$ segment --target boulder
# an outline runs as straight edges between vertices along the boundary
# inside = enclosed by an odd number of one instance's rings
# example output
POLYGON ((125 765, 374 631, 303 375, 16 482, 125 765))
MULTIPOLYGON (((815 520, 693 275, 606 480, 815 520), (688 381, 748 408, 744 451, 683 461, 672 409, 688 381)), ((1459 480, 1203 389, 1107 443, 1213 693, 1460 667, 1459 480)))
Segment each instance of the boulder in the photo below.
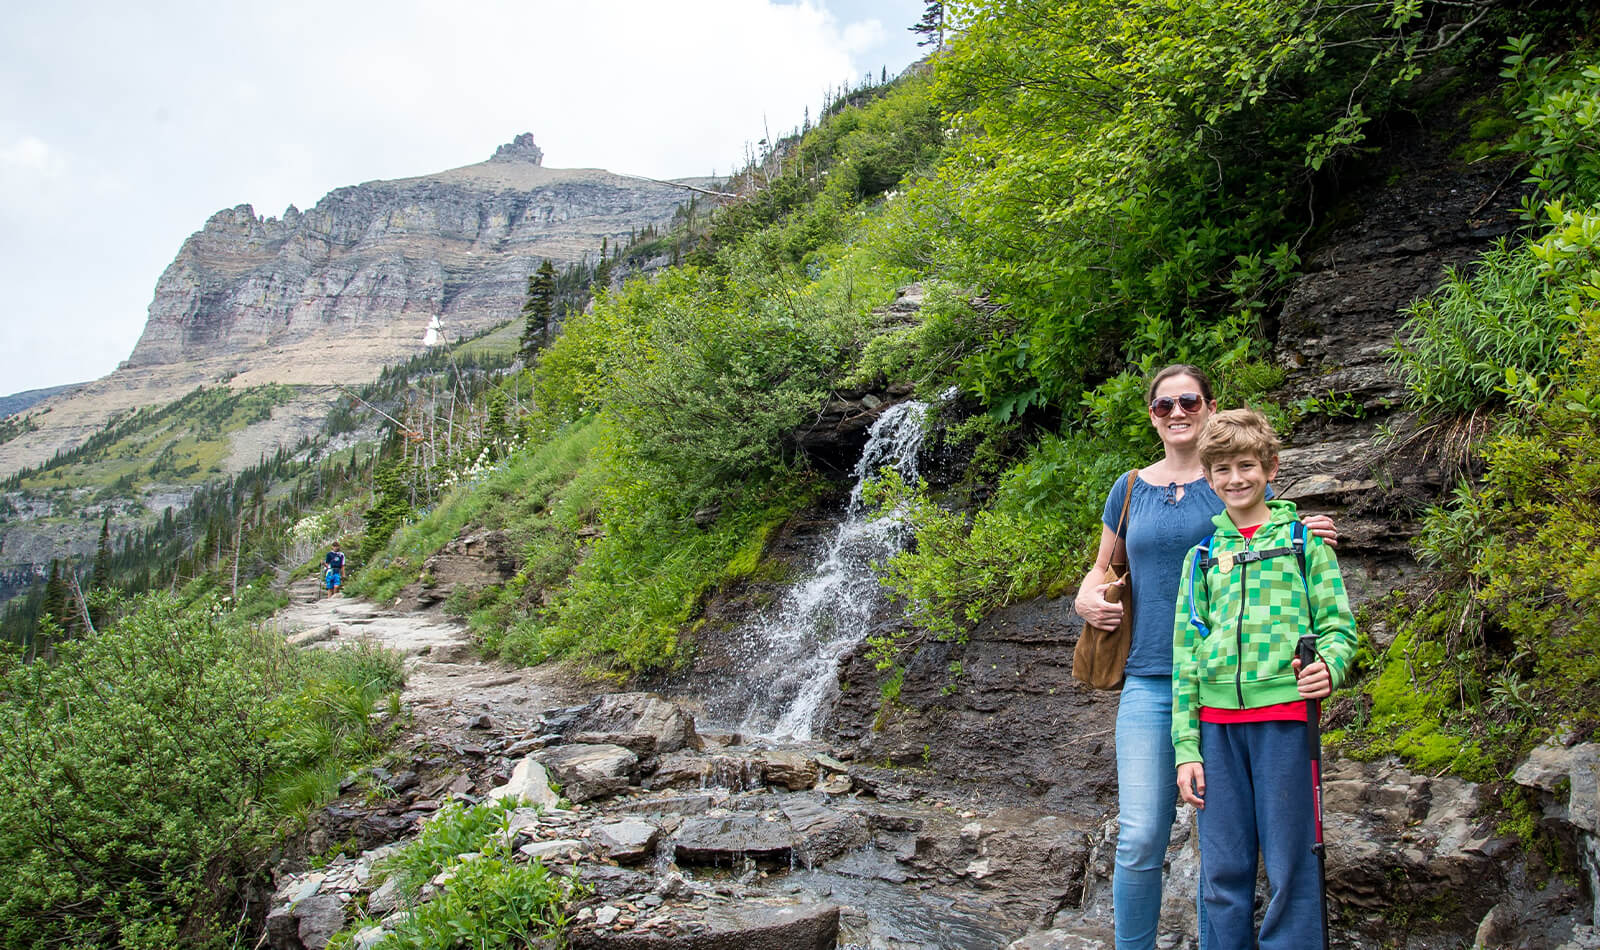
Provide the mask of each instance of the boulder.
POLYGON ((802 751, 791 749, 762 750, 759 757, 762 779, 768 786, 784 788, 793 791, 809 789, 816 784, 819 770, 818 765, 813 757, 802 751))
POLYGON ((648 859, 654 852, 655 846, 660 836, 660 829, 655 825, 641 820, 625 820, 605 823, 595 826, 592 831, 591 840, 605 856, 622 864, 634 863, 648 859))
POLYGON ((695 817, 687 819, 680 828, 674 842, 674 855, 679 862, 685 864, 737 866, 747 859, 759 862, 787 864, 792 853, 791 828, 786 820, 767 820, 761 814, 740 813, 723 817, 695 817))
POLYGON ((807 868, 814 867, 867 844, 871 839, 865 818, 855 813, 841 811, 811 800, 795 798, 784 801, 781 809, 793 832, 792 846, 795 859, 807 868))
POLYGON ((635 692, 604 695, 587 705, 567 728, 567 740, 574 743, 619 745, 629 749, 641 757, 674 752, 697 744, 693 717, 673 703, 653 693, 635 692))
POLYGON ((294 908, 300 943, 308 950, 322 950, 329 942, 332 936, 344 928, 345 920, 344 901, 335 893, 319 893, 297 903, 294 908))
POLYGON ((638 755, 627 749, 613 744, 573 744, 542 750, 538 755, 543 764, 561 785, 563 796, 575 803, 588 801, 617 793, 634 783, 638 767, 638 755))
POLYGON ((561 798, 550 785, 549 776, 545 766, 531 755, 520 760, 514 768, 511 777, 506 784, 496 787, 489 792, 489 798, 496 800, 503 799, 513 799, 544 807, 555 807, 561 798))
POLYGON ((731 754, 702 755, 690 752, 676 752, 662 757, 657 761, 655 770, 645 782, 646 787, 653 789, 676 788, 713 788, 726 789, 736 792, 760 787, 762 783, 763 765, 759 760, 750 756, 731 754))

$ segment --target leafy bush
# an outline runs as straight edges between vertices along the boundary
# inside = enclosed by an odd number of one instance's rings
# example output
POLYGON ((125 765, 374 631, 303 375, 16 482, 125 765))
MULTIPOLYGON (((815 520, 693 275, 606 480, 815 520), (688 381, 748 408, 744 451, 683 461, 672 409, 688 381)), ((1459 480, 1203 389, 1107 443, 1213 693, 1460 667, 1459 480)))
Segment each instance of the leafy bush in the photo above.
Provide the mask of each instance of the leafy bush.
POLYGON ((597 659, 630 672, 677 667, 687 660, 691 652, 680 636, 708 588, 748 567, 750 549, 763 543, 772 530, 811 497, 804 480, 787 479, 745 487, 745 494, 724 501, 714 523, 704 527, 695 523, 687 499, 668 471, 649 476, 649 469, 643 467, 634 478, 607 486, 601 516, 604 532, 585 552, 566 586, 555 594, 549 607, 518 622, 503 638, 499 648, 508 658, 529 663, 564 655, 597 659))
POLYGON ((1433 14, 1415 5, 1246 0, 1134 7, 1115 3, 986 0, 963 6, 962 32, 936 70, 936 94, 960 134, 936 184, 912 192, 945 227, 937 255, 948 279, 981 288, 1007 319, 966 361, 964 387, 1005 416, 1039 407, 1067 411, 1124 356, 1114 342, 1141 333, 1140 321, 1163 321, 1181 337, 1230 314, 1258 315, 1271 308, 1297 265, 1293 250, 1314 171, 1360 144, 1363 127, 1417 71, 1411 58, 1433 14))
POLYGON ((1467 273, 1452 268, 1441 290, 1406 309, 1407 320, 1391 352, 1391 358, 1407 388, 1412 404, 1437 413, 1465 413, 1503 404, 1515 386, 1542 388, 1561 360, 1561 343, 1573 324, 1558 288, 1546 278, 1544 265, 1525 245, 1510 246, 1503 239, 1467 273))
MULTIPOLYGON (((407 902, 415 902, 423 885, 445 870, 450 876, 442 890, 423 902, 413 904, 403 922, 372 945, 376 950, 452 950, 464 946, 476 948, 522 948, 550 940, 560 947, 566 904, 576 891, 575 879, 554 875, 539 862, 519 863, 507 831, 509 815, 518 803, 506 801, 471 806, 447 805, 426 824, 420 836, 377 867, 379 875, 398 875, 401 892, 407 902)), ((363 918, 330 940, 332 950, 355 947, 354 935, 375 923, 363 918)))
MULTIPOLYGON (((1431 652, 1455 682, 1437 690, 1392 656, 1372 692, 1375 718, 1386 705, 1405 715, 1401 696, 1430 693, 1438 709, 1423 718, 1444 721, 1463 750, 1474 742, 1502 774, 1530 747, 1554 731, 1594 721, 1600 707, 1600 624, 1589 607, 1600 586, 1600 419, 1600 217, 1600 213, 1554 200, 1543 209, 1549 228, 1514 251, 1501 246, 1469 281, 1456 280, 1444 297, 1485 311, 1457 322, 1463 333, 1473 318, 1490 322, 1498 346, 1482 359, 1506 361, 1531 350, 1538 358, 1536 365, 1499 366, 1496 394, 1511 410, 1481 443, 1482 482, 1459 486, 1451 502, 1427 513, 1417 552, 1440 573, 1439 581, 1401 621, 1400 636, 1416 643, 1413 653, 1431 652), (1537 315, 1537 321, 1507 326, 1495 322, 1498 310, 1537 315)), ((1431 350, 1435 363, 1417 368, 1427 378, 1452 379, 1460 394, 1491 383, 1460 382, 1465 359, 1443 359, 1431 350)), ((1394 750, 1420 759, 1446 750, 1440 731, 1428 745, 1394 750)), ((1581 186, 1582 176, 1563 178, 1569 188, 1581 186)), ((1470 771, 1452 758, 1445 764, 1467 775, 1470 771)))
POLYGON ((345 695, 322 686, 357 679, 380 688, 394 688, 399 661, 379 655, 301 654, 273 636, 242 628, 209 602, 188 610, 167 594, 143 597, 113 626, 89 637, 58 642, 55 663, 23 663, 16 652, 0 653, 0 858, 9 870, 0 880, 0 947, 81 946, 164 947, 218 945, 237 916, 227 904, 254 866, 250 856, 269 843, 283 814, 268 805, 296 771, 333 761, 340 747, 306 740, 314 724, 349 735, 370 729, 365 708, 339 706, 345 695))

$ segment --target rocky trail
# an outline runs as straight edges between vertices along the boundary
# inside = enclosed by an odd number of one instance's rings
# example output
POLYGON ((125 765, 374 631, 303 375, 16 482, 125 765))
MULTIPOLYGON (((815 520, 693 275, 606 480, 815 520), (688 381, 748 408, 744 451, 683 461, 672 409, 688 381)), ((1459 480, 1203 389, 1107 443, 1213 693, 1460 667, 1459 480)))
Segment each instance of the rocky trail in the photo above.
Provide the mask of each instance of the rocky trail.
MULTIPOLYGON (((275 621, 291 641, 311 648, 365 642, 404 652, 407 679, 402 699, 408 718, 397 759, 410 767, 378 770, 318 815, 304 849, 306 855, 341 853, 317 871, 291 859, 282 866, 266 937, 272 948, 319 948, 345 921, 347 907, 359 894, 369 915, 395 909, 392 892, 368 891, 373 861, 410 836, 444 803, 514 795, 541 807, 519 811, 513 826, 522 853, 558 868, 575 866, 593 894, 578 905, 571 940, 576 947, 717 947, 998 948, 1051 923, 1059 909, 1084 902, 1082 888, 1070 885, 1088 864, 1109 862, 1105 830, 1029 808, 986 809, 982 801, 954 793, 932 798, 918 776, 844 762, 822 743, 782 743, 698 730, 683 706, 650 693, 603 693, 571 671, 550 667, 511 669, 479 658, 462 628, 430 612, 390 613, 349 597, 325 598, 308 583, 275 621)), ((1083 943, 1028 943, 1021 946, 1100 946, 1085 934, 1083 943)))

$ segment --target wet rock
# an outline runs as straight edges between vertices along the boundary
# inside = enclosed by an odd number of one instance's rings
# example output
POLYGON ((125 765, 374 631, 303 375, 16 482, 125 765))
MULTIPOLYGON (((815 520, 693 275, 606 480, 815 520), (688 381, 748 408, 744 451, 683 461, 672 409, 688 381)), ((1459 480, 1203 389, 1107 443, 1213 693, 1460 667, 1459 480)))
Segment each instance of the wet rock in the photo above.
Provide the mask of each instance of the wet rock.
POLYGON ((1108 935, 1104 937, 1081 934, 1063 929, 1053 929, 1027 935, 1009 944, 1005 950, 1111 950, 1114 941, 1108 935))
POLYGON ((912 386, 898 383, 880 392, 870 392, 859 390, 839 390, 800 428, 786 437, 822 469, 840 475, 851 473, 868 439, 868 430, 881 414, 910 395, 912 386))
POLYGON ((870 836, 865 818, 859 814, 833 809, 814 801, 803 799, 791 799, 783 802, 780 807, 793 832, 792 844, 795 860, 807 867, 814 867, 868 843, 870 836))
POLYGON ((715 804, 724 800, 725 796, 714 795, 710 793, 694 793, 688 794, 650 796, 634 799, 614 801, 609 807, 610 811, 621 813, 644 814, 668 814, 685 815, 704 814, 715 804))
POLYGON ((891 716, 880 716, 881 699, 871 685, 880 678, 864 644, 844 659, 839 678, 864 687, 844 691, 831 721, 835 742, 853 744, 856 763, 882 763, 886 760, 904 769, 850 767, 857 788, 884 801, 911 801, 922 797, 921 786, 932 780, 938 784, 982 782, 986 796, 995 802, 1051 809, 1064 814, 1098 818, 1104 802, 1115 800, 1114 723, 1117 693, 1085 689, 1070 676, 1072 650, 1081 627, 1068 599, 1037 598, 998 610, 974 627, 964 644, 933 641, 922 644, 907 659, 899 703, 891 716), (964 672, 957 678, 949 673, 953 662, 964 672))
POLYGON ((549 776, 545 766, 530 755, 518 761, 507 783, 491 790, 488 797, 493 800, 508 799, 524 801, 534 805, 552 807, 558 804, 560 797, 550 785, 549 776))
POLYGON ((702 910, 674 907, 640 928, 620 931, 581 929, 571 933, 571 950, 831 950, 838 944, 839 908, 829 905, 746 901, 732 904, 713 904, 702 910))
POLYGON ((579 880, 593 891, 595 895, 603 899, 615 899, 648 891, 651 887, 651 880, 648 875, 637 871, 603 864, 583 863, 579 870, 579 880))
POLYGON ((638 765, 638 756, 626 748, 609 744, 576 744, 560 746, 539 752, 540 760, 561 785, 563 796, 573 802, 583 802, 614 794, 634 783, 638 765))
POLYGON ((734 866, 748 859, 759 862, 787 864, 792 852, 790 827, 787 821, 757 814, 743 813, 722 817, 696 817, 685 820, 674 839, 674 852, 677 862, 689 864, 734 866))
POLYGON ((623 746, 641 757, 673 752, 697 744, 693 717, 675 704, 654 693, 635 692, 604 695, 584 707, 566 729, 568 742, 592 744, 609 744, 623 746))
POLYGON ((595 826, 592 831, 591 841, 598 846, 605 856, 624 864, 642 861, 653 855, 655 846, 660 835, 660 828, 650 823, 637 820, 626 820, 606 823, 595 826))
POLYGON ((657 761, 655 770, 644 783, 649 789, 682 788, 722 788, 737 791, 759 787, 762 783, 762 763, 754 757, 734 754, 705 755, 689 752, 679 752, 663 756, 657 761))
POLYGON ((815 785, 818 777, 818 766, 815 760, 803 751, 790 749, 762 750, 759 756, 762 779, 766 785, 796 791, 808 789, 815 785))

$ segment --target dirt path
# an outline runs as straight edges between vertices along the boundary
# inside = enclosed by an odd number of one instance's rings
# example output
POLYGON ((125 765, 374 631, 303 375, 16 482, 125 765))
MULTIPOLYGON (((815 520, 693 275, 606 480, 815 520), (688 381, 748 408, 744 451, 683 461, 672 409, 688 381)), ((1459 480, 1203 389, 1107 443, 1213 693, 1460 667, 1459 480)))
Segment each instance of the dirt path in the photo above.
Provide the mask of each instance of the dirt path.
POLYGON ((405 655, 406 684, 401 698, 422 724, 460 728, 488 714, 498 730, 511 733, 530 726, 542 711, 586 702, 597 689, 587 689, 572 669, 550 664, 534 667, 516 667, 482 658, 464 626, 437 612, 391 613, 366 601, 341 595, 326 597, 318 588, 319 577, 297 583, 291 593, 294 602, 278 614, 275 623, 290 642, 331 646, 367 641, 405 655))

